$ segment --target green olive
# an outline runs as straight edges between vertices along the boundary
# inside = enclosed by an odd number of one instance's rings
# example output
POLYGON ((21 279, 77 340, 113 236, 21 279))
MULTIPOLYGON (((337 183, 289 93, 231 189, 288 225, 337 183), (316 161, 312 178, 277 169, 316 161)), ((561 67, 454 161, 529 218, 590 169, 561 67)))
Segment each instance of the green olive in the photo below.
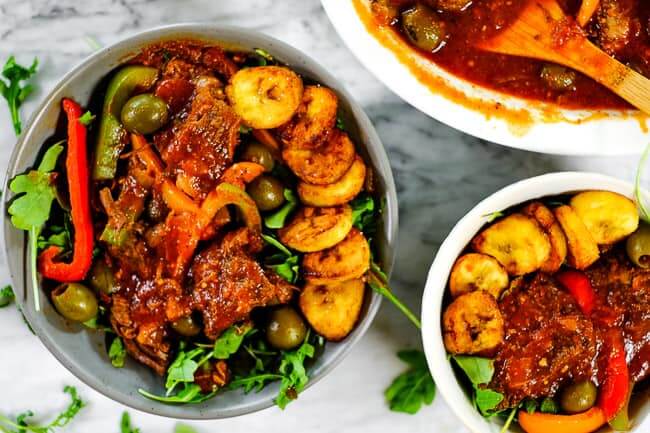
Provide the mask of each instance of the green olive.
POLYGON ((290 350, 300 345, 304 340, 307 332, 307 328, 304 321, 298 313, 291 307, 285 306, 274 310, 270 315, 268 324, 266 330, 266 338, 270 345, 281 350, 290 350))
POLYGON ((114 274, 104 260, 100 259, 94 263, 91 269, 89 279, 90 286, 97 292, 110 295, 115 291, 116 287, 114 274))
POLYGON ((437 13, 425 5, 419 3, 413 7, 401 13, 401 22, 403 30, 406 35, 415 46, 425 51, 433 52, 441 48, 447 36, 447 31, 445 27, 445 23, 441 20, 437 13))
POLYGON ((193 337, 197 335, 201 332, 201 328, 200 324, 196 321, 192 315, 187 315, 171 323, 172 328, 179 334, 186 337, 193 337))
POLYGON ((96 296, 90 289, 83 285, 78 283, 67 283, 59 286, 52 291, 52 300, 56 308, 61 315, 67 319, 78 322, 86 322, 96 317, 98 312, 98 304, 96 296))
POLYGON ((587 380, 570 384, 561 391, 560 402, 561 407, 566 413, 573 414, 584 412, 593 407, 597 398, 597 388, 592 382, 587 380))
POLYGON ((126 130, 133 133, 146 134, 150 134, 156 131, 166 124, 169 116, 168 111, 168 106, 164 100, 151 94, 140 94, 129 99, 124 106, 121 112, 121 120, 126 130))
POLYGON ((281 182, 276 178, 266 175, 262 175, 249 184, 247 190, 248 193, 255 202, 258 208, 263 211, 267 211, 275 209, 281 206, 285 202, 284 193, 284 188, 281 182))
POLYGON ((275 162, 272 154, 270 150, 265 146, 256 142, 252 142, 246 145, 241 155, 242 160, 256 163, 264 167, 266 172, 270 172, 274 168, 275 162))
POLYGON ((560 91, 568 90, 574 87, 577 76, 575 71, 565 67, 555 64, 545 64, 541 71, 540 76, 545 83, 552 89, 560 91))
POLYGON ((650 267, 650 226, 642 222, 637 230, 637 231, 628 237, 626 243, 626 248, 628 256, 633 263, 642 268, 646 268, 650 267))

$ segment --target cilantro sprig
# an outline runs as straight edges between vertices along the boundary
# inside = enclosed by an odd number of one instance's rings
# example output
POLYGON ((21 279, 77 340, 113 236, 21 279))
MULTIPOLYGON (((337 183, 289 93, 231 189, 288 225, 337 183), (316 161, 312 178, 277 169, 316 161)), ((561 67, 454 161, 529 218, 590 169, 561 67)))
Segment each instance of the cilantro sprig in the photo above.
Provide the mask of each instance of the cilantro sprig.
POLYGON ((55 179, 56 175, 53 171, 59 156, 63 150, 62 143, 56 143, 46 151, 37 169, 17 176, 12 180, 9 186, 10 190, 18 196, 11 204, 8 211, 11 216, 11 222, 17 228, 28 232, 32 282, 35 310, 40 311, 39 287, 36 263, 37 259, 39 236, 44 225, 49 218, 52 204, 56 196, 55 179))
POLYGON ((78 413, 85 405, 83 401, 78 395, 76 388, 70 386, 66 386, 63 391, 70 396, 70 403, 57 417, 48 424, 40 425, 30 423, 29 419, 35 415, 32 411, 26 411, 19 415, 13 420, 1 414, 0 415, 0 431, 4 433, 25 433, 29 432, 36 433, 53 433, 58 429, 66 426, 75 418, 78 413))
POLYGON ((22 126, 19 110, 22 104, 33 91, 34 89, 33 85, 25 82, 29 80, 37 71, 39 61, 35 58, 30 67, 23 66, 17 63, 14 56, 10 56, 4 66, 2 72, 3 79, 0 79, 0 93, 7 102, 12 120, 13 127, 16 135, 21 134, 22 126))

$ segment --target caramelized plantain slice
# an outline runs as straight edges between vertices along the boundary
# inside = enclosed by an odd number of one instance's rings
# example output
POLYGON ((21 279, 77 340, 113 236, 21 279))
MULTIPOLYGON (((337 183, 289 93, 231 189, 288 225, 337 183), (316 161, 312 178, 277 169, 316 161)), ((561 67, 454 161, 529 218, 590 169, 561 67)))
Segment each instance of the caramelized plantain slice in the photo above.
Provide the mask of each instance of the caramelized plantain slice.
POLYGON ((616 243, 637 230, 639 223, 639 216, 637 208, 634 202, 625 196, 609 191, 586 191, 574 195, 570 201, 570 205, 581 220, 597 244, 604 245, 616 243))
POLYGON ((338 99, 335 93, 331 90, 327 88, 319 86, 306 86, 304 90, 302 101, 297 111, 291 120, 286 124, 280 127, 280 137, 287 147, 294 149, 311 147, 318 144, 326 138, 329 133, 333 131, 336 121, 338 106, 338 99))
POLYGON ((328 139, 316 146, 308 147, 286 147, 282 153, 282 157, 291 170, 304 182, 317 185, 327 185, 338 181, 349 170, 355 159, 356 152, 354 145, 346 133, 336 130, 331 133, 328 139))
POLYGON ((443 315, 443 335, 445 347, 450 353, 487 356, 491 356, 503 341, 505 333, 504 328, 504 321, 496 301, 493 296, 482 290, 463 294, 457 298, 448 306, 443 315))
POLYGON ((226 90, 227 97, 236 113, 242 118, 246 125, 256 129, 269 129, 278 127, 290 120, 296 111, 302 99, 303 91, 303 84, 301 78, 294 72, 288 68, 279 66, 261 66, 241 69, 232 76, 226 90))
POLYGON ((545 272, 549 273, 553 273, 559 270, 566 258, 567 252, 567 245, 566 238, 552 211, 540 202, 532 202, 522 209, 522 213, 535 219, 546 233, 549 239, 551 245, 551 249, 549 257, 542 265, 540 269, 545 272))
POLYGON ((304 316, 315 331, 330 341, 340 341, 351 332, 358 320, 363 302, 365 290, 365 283, 363 278, 349 280, 335 283, 321 284, 307 283, 301 293, 299 300, 299 306, 304 316))
POLYGON ((568 250, 567 261, 570 266, 581 270, 586 268, 596 261, 600 257, 598 246, 593 238, 579 217, 570 206, 564 205, 554 209, 554 214, 562 228, 567 240, 568 250))
POLYGON ((302 252, 314 252, 323 250, 334 246, 343 240, 351 230, 353 222, 352 209, 347 204, 337 207, 323 208, 305 207, 299 210, 287 226, 279 230, 279 238, 282 243, 295 250, 302 252))
POLYGON ((370 252, 368 243, 362 232, 355 228, 352 228, 343 241, 328 249, 321 251, 304 254, 302 265, 305 279, 309 282, 317 284, 323 284, 344 281, 355 278, 359 278, 364 275, 369 268, 370 258, 370 252))
POLYGON ((344 175, 336 182, 326 185, 316 185, 304 182, 300 182, 297 188, 301 201, 307 205, 318 207, 329 207, 344 204, 352 200, 362 189, 364 185, 366 173, 366 167, 360 156, 356 155, 353 163, 344 175))
POLYGON ((450 293, 454 298, 466 293, 478 290, 482 290, 491 294, 497 301, 504 289, 508 287, 509 282, 509 278, 507 273, 497 260, 490 256, 483 254, 473 253, 469 253, 460 257, 454 265, 451 271, 449 283, 450 293))
POLYGON ((505 268, 509 275, 517 276, 536 271, 548 260, 551 248, 550 242, 547 236, 535 220, 522 214, 516 213, 505 217, 485 229, 473 239, 471 245, 475 251, 492 256, 505 268))

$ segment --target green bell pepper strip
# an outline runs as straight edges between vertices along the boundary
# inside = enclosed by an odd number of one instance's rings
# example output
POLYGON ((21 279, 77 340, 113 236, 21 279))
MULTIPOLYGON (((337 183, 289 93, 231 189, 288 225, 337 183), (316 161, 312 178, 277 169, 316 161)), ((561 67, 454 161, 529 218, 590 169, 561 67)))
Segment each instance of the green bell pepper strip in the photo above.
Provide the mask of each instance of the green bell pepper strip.
POLYGON ((119 156, 127 142, 128 136, 120 120, 121 109, 136 90, 147 90, 155 83, 158 77, 158 69, 144 66, 126 66, 118 71, 109 83, 104 101, 92 172, 93 180, 109 180, 115 177, 119 156))

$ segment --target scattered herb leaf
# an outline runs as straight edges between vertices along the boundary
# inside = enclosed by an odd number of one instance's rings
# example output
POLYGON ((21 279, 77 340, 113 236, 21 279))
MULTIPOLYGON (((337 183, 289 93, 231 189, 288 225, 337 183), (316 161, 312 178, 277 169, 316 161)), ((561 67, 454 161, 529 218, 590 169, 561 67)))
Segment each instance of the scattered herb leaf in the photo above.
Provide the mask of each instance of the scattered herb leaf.
POLYGON ((71 400, 68 406, 50 423, 42 426, 29 423, 27 419, 34 416, 33 411, 27 411, 21 414, 13 421, 7 417, 0 414, 0 431, 7 433, 25 433, 29 432, 38 433, 53 433, 56 429, 66 427, 86 404, 78 396, 76 388, 70 386, 66 386, 63 391, 69 395, 71 400))
POLYGON ((493 360, 486 358, 471 356, 465 356, 457 355, 459 356, 451 356, 457 364, 465 373, 472 384, 472 385, 476 386, 489 383, 493 377, 494 369, 493 360))
POLYGON ((22 83, 30 79, 36 73, 39 61, 35 59, 29 68, 19 65, 16 61, 14 56, 10 56, 4 66, 2 72, 4 79, 0 79, 0 93, 4 97, 8 104, 14 130, 16 135, 21 134, 22 126, 19 109, 22 104, 35 88, 29 83, 23 85, 22 83))
POLYGON ((540 406, 540 412, 544 413, 548 413, 555 414, 559 413, 559 408, 557 404, 554 399, 550 398, 545 398, 542 402, 540 406))
POLYGON ((479 388, 475 389, 476 394, 475 401, 477 407, 483 416, 489 416, 493 414, 491 411, 495 410, 498 405, 503 401, 504 397, 501 393, 489 389, 479 388))
POLYGON ((282 353, 282 357, 278 371, 282 376, 279 394, 275 401, 278 406, 283 409, 292 401, 296 399, 309 381, 309 377, 306 372, 305 363, 308 358, 313 358, 315 351, 315 347, 309 343, 310 334, 308 330, 306 337, 299 348, 293 351, 287 351, 282 353))
POLYGON ((225 360, 238 351, 246 337, 253 328, 252 323, 246 322, 245 324, 238 326, 236 325, 232 326, 222 333, 220 337, 215 342, 213 352, 213 357, 216 359, 225 360))
POLYGON ((192 427, 185 424, 177 424, 174 429, 174 433, 197 433, 197 431, 192 427))
POLYGON ((398 357, 410 366, 408 370, 396 377, 391 384, 385 391, 385 397, 392 411, 414 414, 418 412, 423 405, 431 405, 435 396, 435 384, 428 368, 424 354, 421 351, 413 350, 398 352, 398 357))
POLYGON ((12 303, 15 298, 14 292, 13 291, 11 285, 7 285, 0 289, 0 308, 6 307, 7 306, 12 303))
POLYGON ((29 244, 31 264, 31 273, 35 307, 36 312, 40 311, 40 306, 38 276, 36 264, 38 248, 38 239, 43 226, 49 218, 52 203, 56 196, 56 189, 54 183, 55 174, 51 172, 55 167, 58 157, 63 150, 63 146, 59 142, 50 147, 46 152, 38 168, 27 173, 16 176, 10 183, 10 190, 19 196, 11 203, 8 210, 12 223, 15 227, 29 232, 29 244))
POLYGON ((130 416, 128 412, 124 411, 121 418, 120 425, 120 433, 140 433, 140 429, 136 428, 131 425, 131 421, 130 416))
POLYGON ((90 111, 86 111, 78 120, 82 125, 86 126, 90 125, 95 119, 97 117, 90 112, 90 111))
POLYGON ((370 233, 371 235, 376 229, 376 215, 375 210, 376 208, 374 199, 369 195, 363 194, 351 201, 350 205, 352 209, 353 226, 360 230, 366 234, 370 233))

